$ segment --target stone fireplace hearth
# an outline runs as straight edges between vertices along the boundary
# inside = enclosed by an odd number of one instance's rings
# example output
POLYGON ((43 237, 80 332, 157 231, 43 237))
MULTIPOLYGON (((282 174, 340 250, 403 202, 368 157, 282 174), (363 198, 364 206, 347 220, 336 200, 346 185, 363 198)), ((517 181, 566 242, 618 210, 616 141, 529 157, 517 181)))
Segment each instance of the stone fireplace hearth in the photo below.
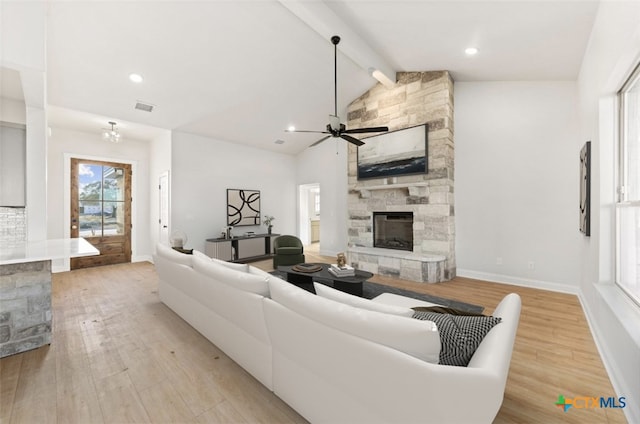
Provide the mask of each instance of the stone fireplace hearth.
MULTIPOLYGON (((453 81, 447 71, 411 72, 398 73, 396 88, 388 89, 378 84, 351 104, 348 109, 348 128, 355 128, 387 125, 392 131, 424 124, 428 125, 427 149, 428 155, 428 173, 357 180, 357 147, 349 145, 349 208, 348 260, 353 265, 370 272, 421 282, 436 282, 445 281, 455 277, 454 166, 453 121, 453 81), (410 249, 403 250, 397 246, 386 245, 382 248, 378 246, 379 231, 373 216, 374 212, 407 213, 412 214, 410 249)), ((403 244, 394 239, 390 244, 403 244)))

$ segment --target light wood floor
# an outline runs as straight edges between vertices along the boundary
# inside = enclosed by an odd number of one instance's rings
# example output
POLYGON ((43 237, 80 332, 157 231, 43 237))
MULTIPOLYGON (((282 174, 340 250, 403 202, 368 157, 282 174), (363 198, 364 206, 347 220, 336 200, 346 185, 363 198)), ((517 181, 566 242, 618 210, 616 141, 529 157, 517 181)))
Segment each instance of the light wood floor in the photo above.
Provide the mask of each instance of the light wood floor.
MULTIPOLYGON (((160 302, 157 293, 157 276, 153 266, 147 262, 77 270, 53 275, 54 336, 50 346, 0 359, 0 423, 127 423, 131 422, 222 423, 302 423, 306 421, 160 302)), ((615 396, 614 392, 599 357, 578 300, 575 296, 461 278, 446 283, 428 285, 374 276, 375 281, 421 292, 482 305, 490 313, 505 294, 515 291, 522 296, 523 308, 503 405, 495 423, 626 423, 621 410, 603 409, 571 409, 565 413, 553 404, 559 396, 615 396)), ((306 261, 331 261, 310 252, 306 261)), ((269 261, 254 263, 267 271, 272 268, 269 261)))

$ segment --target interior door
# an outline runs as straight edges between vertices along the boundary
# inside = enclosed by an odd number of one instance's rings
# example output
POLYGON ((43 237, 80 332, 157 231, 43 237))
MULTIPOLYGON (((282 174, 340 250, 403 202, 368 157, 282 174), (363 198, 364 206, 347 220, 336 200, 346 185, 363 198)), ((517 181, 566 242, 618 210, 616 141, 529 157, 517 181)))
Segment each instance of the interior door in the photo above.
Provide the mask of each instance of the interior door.
POLYGON ((100 251, 100 256, 83 257, 71 259, 71 269, 130 262, 131 258, 131 165, 127 164, 71 158, 71 229, 70 233, 72 238, 83 237, 100 251))
POLYGON ((164 171, 159 178, 159 241, 164 244, 169 244, 169 171, 164 171))

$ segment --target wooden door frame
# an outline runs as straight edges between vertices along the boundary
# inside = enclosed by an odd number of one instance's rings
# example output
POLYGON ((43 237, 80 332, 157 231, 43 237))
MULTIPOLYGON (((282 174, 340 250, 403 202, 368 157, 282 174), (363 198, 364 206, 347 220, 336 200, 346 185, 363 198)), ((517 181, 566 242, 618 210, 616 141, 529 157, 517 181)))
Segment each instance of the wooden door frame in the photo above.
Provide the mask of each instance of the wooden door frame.
MULTIPOLYGON (((70 238, 71 206, 71 158, 91 161, 112 162, 126 164, 130 165, 132 173, 131 192, 132 198, 134 199, 131 203, 131 222, 133 226, 131 229, 131 262, 137 262, 137 235, 138 219, 137 205, 139 200, 137 185, 137 173, 138 161, 129 159, 69 153, 64 153, 64 176, 63 180, 64 186, 64 200, 63 198, 64 207, 63 232, 64 238, 70 238)), ((65 259, 61 271, 70 271, 70 259, 65 259)))

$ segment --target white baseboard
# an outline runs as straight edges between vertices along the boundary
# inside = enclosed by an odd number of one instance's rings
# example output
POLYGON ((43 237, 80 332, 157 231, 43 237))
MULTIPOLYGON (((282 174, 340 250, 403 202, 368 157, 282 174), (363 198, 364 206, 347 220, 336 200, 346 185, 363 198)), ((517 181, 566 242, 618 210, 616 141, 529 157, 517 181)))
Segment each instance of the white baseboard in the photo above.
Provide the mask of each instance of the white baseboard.
POLYGON ((318 253, 319 253, 319 255, 331 257, 336 257, 339 252, 335 251, 320 250, 318 253))
POLYGON ((456 275, 462 277, 475 279, 499 283, 508 284, 519 286, 559 292, 578 295, 579 291, 578 287, 569 285, 537 280, 518 277, 484 272, 463 269, 457 268, 456 275))
POLYGON ((151 255, 137 255, 139 256, 132 257, 131 261, 132 263, 137 262, 148 262, 153 263, 153 260, 151 255))
POLYGON ((70 270, 70 267, 67 265, 52 265, 52 269, 51 272, 54 273, 66 272, 70 270))

